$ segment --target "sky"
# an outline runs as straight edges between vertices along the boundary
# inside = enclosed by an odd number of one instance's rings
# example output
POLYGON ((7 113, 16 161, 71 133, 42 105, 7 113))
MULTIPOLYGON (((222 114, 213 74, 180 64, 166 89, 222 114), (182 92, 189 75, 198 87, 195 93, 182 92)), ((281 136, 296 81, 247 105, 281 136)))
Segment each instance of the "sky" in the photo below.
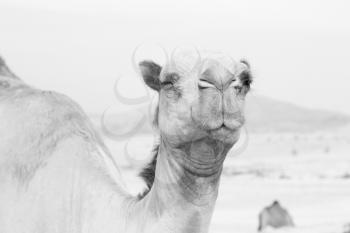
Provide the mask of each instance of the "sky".
MULTIPOLYGON (((231 56, 235 59, 245 58, 250 61, 255 79, 252 93, 260 94, 311 108, 324 109, 350 114, 350 63, 350 2, 345 0, 326 1, 322 0, 299 0, 289 1, 285 0, 207 1, 188 1, 184 0, 170 1, 153 0, 147 1, 77 0, 0 0, 0 52, 14 72, 30 85, 43 89, 55 90, 64 93, 80 103, 87 112, 98 114, 117 102, 115 94, 115 84, 118 79, 117 91, 120 95, 142 101, 147 92, 132 64, 143 58, 154 59, 164 63, 163 54, 170 54, 175 47, 191 45, 201 50, 220 51, 231 56), (136 58, 132 57, 136 49, 136 58)), ((130 102, 136 105, 138 101, 130 102)))

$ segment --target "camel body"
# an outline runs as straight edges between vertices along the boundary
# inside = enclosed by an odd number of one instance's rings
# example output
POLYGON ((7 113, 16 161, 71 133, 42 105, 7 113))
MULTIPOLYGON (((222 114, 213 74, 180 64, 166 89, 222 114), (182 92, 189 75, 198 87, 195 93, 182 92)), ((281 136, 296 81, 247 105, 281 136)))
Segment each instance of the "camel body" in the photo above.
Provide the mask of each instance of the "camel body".
POLYGON ((159 93, 159 102, 156 118, 160 134, 160 142, 153 160, 145 178, 149 189, 140 196, 132 196, 125 190, 120 173, 113 158, 82 109, 73 101, 64 95, 49 91, 38 90, 27 85, 10 71, 0 57, 0 233, 179 233, 205 233, 209 231, 209 225, 217 197, 220 177, 224 160, 228 151, 239 139, 239 130, 244 121, 242 110, 244 98, 249 89, 251 78, 247 63, 243 62, 226 66, 215 60, 208 60, 199 64, 188 72, 182 68, 176 71, 170 64, 163 68, 152 62, 147 61, 140 63, 141 73, 147 85, 159 93))
POLYGON ((133 198, 124 191, 119 172, 112 158, 86 116, 79 106, 68 98, 58 93, 37 90, 28 86, 19 80, 0 76, 0 80, 3 84, 0 91, 0 232, 7 233, 36 232, 124 232, 125 218, 124 205, 133 198))

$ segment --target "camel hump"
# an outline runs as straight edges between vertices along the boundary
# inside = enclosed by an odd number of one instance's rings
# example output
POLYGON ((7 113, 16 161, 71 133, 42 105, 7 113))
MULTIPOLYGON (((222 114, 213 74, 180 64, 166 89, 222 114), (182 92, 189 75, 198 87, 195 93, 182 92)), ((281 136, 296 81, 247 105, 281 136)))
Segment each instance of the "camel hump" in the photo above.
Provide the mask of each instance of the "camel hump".
POLYGON ((0 56, 0 76, 4 76, 9 78, 18 79, 19 79, 9 68, 6 63, 4 59, 0 56))
MULTIPOLYGON (((73 137, 80 138, 90 148, 92 148, 91 156, 96 156, 97 159, 102 158, 102 165, 100 165, 105 167, 105 171, 116 183, 120 178, 119 170, 110 152, 103 143, 102 139, 91 122, 88 117, 78 104, 65 95, 50 91, 44 91, 35 89, 25 85, 16 87, 15 92, 9 88, 7 92, 0 89, 0 111, 1 109, 0 121, 7 123, 5 124, 0 124, 0 138, 4 138, 7 140, 0 140, 0 167, 3 166, 3 161, 7 161, 6 166, 10 167, 7 175, 12 177, 22 183, 29 183, 36 173, 43 167, 42 164, 48 164, 52 159, 51 155, 56 149, 59 144, 73 137)), ((76 144, 82 148, 84 144, 76 144)))

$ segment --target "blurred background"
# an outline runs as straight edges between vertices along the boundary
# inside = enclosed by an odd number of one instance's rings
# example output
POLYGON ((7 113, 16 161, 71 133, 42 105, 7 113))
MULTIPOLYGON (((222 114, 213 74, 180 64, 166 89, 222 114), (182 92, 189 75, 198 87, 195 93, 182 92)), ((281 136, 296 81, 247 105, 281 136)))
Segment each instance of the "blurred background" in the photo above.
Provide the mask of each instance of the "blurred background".
POLYGON ((303 0, 191 1, 179 0, 174 2, 157 0, 145 1, 79 0, 0 0, 0 52, 14 72, 30 85, 43 89, 54 90, 68 95, 83 107, 105 139, 121 169, 127 185, 136 194, 145 186, 136 174, 150 160, 150 152, 157 135, 151 126, 153 108, 156 103, 156 95, 144 86, 135 67, 137 61, 144 58, 153 59, 164 65, 167 55, 180 45, 191 45, 201 50, 220 51, 236 59, 246 58, 251 64, 255 80, 246 105, 247 124, 240 141, 232 150, 225 163, 218 201, 211 228, 212 233, 257 232, 259 211, 276 200, 289 212, 295 224, 295 228, 281 229, 266 228, 265 232, 348 233, 350 221, 350 63, 350 2, 343 0, 303 0))

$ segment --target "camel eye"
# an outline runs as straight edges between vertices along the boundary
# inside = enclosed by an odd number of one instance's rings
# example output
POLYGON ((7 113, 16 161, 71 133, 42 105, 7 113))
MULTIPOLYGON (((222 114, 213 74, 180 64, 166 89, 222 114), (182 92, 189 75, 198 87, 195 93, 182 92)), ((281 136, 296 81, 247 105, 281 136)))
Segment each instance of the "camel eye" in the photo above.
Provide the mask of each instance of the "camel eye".
POLYGON ((171 88, 175 86, 175 84, 179 79, 180 78, 178 74, 174 73, 169 73, 165 75, 165 79, 162 83, 161 81, 161 87, 165 89, 167 89, 171 88))
POLYGON ((234 90, 235 89, 237 94, 240 94, 242 92, 243 88, 242 86, 234 86, 234 90))
POLYGON ((203 79, 199 80, 198 86, 200 90, 201 89, 211 88, 215 87, 213 84, 205 80, 201 80, 203 79))
POLYGON ((166 89, 172 87, 174 85, 173 82, 169 81, 165 81, 161 83, 161 87, 166 89))

